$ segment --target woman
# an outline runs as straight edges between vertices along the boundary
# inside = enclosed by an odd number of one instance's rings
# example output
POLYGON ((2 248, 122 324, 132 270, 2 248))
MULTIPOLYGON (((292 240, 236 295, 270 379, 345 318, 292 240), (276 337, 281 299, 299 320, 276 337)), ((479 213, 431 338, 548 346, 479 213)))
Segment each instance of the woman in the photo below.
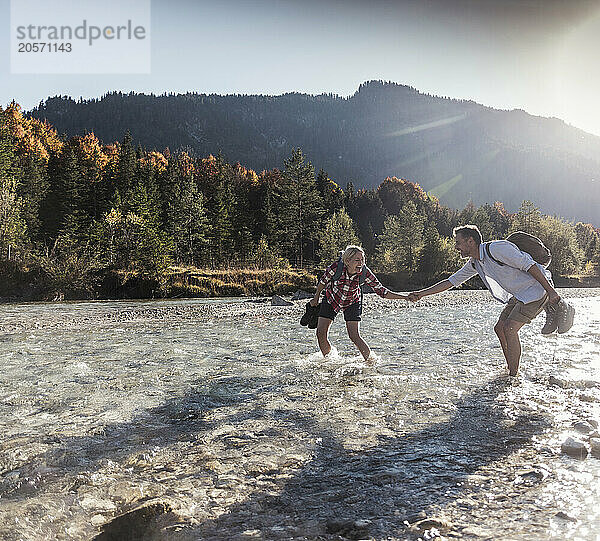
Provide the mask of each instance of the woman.
POLYGON ((329 328, 338 312, 343 311, 349 338, 356 345, 366 362, 371 363, 375 360, 368 345, 361 337, 359 329, 362 311, 362 293, 361 286, 363 282, 367 284, 380 296, 387 299, 401 299, 408 300, 408 296, 393 292, 382 286, 375 276, 365 264, 365 255, 362 247, 349 245, 343 253, 341 259, 335 262, 327 268, 318 284, 314 298, 310 302, 311 306, 316 306, 319 302, 321 292, 325 289, 325 295, 320 309, 316 334, 321 352, 325 356, 329 354, 332 348, 328 338, 329 328), (343 265, 343 269, 339 270, 339 265, 343 265))

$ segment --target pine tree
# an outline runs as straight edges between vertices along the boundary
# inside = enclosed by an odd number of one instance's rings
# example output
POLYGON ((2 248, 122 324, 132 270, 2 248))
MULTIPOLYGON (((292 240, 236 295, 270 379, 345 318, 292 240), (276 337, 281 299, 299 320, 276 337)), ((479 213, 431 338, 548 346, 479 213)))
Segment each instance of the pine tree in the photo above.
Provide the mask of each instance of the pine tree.
POLYGON ((275 243, 276 224, 277 218, 275 213, 273 201, 274 199, 274 191, 272 187, 267 185, 264 193, 262 209, 262 219, 259 223, 261 224, 260 231, 262 233, 261 238, 265 238, 270 245, 275 243))
POLYGON ((167 209, 167 229, 173 240, 175 257, 178 261, 182 261, 188 264, 197 265, 202 261, 203 248, 207 242, 207 233, 208 226, 204 204, 204 197, 198 190, 196 183, 192 178, 188 178, 178 184, 179 190, 169 202, 167 209))
POLYGON ((578 244, 574 225, 570 223, 553 216, 541 216, 536 233, 552 253, 552 261, 549 267, 553 272, 563 276, 575 273, 581 270, 584 259, 584 254, 578 244))
POLYGON ((319 234, 319 241, 320 247, 317 253, 319 260, 323 263, 331 262, 337 258, 339 251, 344 249, 348 245, 359 243, 352 220, 343 208, 333 214, 330 218, 326 220, 319 234))
MULTIPOLYGON (((306 162, 302 152, 299 148, 293 150, 292 156, 285 161, 285 169, 283 177, 283 183, 278 201, 281 231, 285 234, 281 241, 287 246, 290 255, 294 257, 299 265, 303 265, 305 254, 311 243, 317 240, 321 224, 321 218, 324 212, 321 198, 317 190, 314 173, 314 169, 310 162, 306 162)), ((314 251, 310 250, 309 254, 314 257, 314 251)))
POLYGON ((591 254, 591 262, 598 266, 597 273, 598 274, 600 270, 600 241, 597 236, 592 243, 593 244, 591 254))
POLYGON ((20 159, 20 180, 17 186, 17 192, 22 202, 21 214, 31 240, 39 240, 41 236, 40 208, 49 188, 49 185, 45 163, 38 157, 32 154, 27 154, 20 159))
POLYGON ((136 155, 132 145, 131 133, 127 132, 118 150, 118 162, 115 180, 115 189, 126 197, 134 187, 137 174, 137 164, 136 155))
POLYGON ((487 239, 489 240, 494 239, 494 227, 491 221, 490 214, 489 214, 492 209, 489 204, 486 204, 476 209, 471 218, 470 224, 476 225, 480 231, 483 239, 487 239))
POLYGON ((316 180, 316 186, 318 191, 321 196, 325 210, 328 215, 332 215, 336 212, 344 207, 346 198, 344 192, 335 182, 328 177, 326 171, 320 170, 316 180))
POLYGON ((56 188, 58 224, 60 229, 63 225, 65 220, 69 217, 76 214, 81 210, 83 197, 82 198, 83 186, 80 169, 76 154, 70 145, 65 145, 60 161, 60 169, 59 174, 56 180, 56 188))
POLYGON ((372 190, 360 190, 353 199, 349 200, 347 209, 348 213, 356 225, 363 247, 368 255, 372 254, 376 251, 377 237, 381 234, 386 214, 381 201, 376 191, 372 190))
POLYGON ((107 166, 108 158, 104 153, 99 141, 93 134, 88 134, 82 137, 74 137, 67 143, 73 150, 77 158, 78 173, 80 178, 78 191, 79 209, 91 218, 99 220, 108 207, 109 199, 113 193, 109 193, 103 169, 107 166))
POLYGON ((515 217, 514 217, 510 226, 510 232, 521 230, 536 236, 540 236, 541 230, 541 222, 542 216, 538 207, 537 207, 530 201, 524 200, 521 205, 515 217))
POLYGON ((469 224, 473 224, 473 218, 477 209, 471 199, 460 213, 458 217, 458 224, 463 225, 469 224))
POLYGON ((510 217, 504 206, 501 202, 496 201, 493 206, 489 208, 489 213, 490 221, 493 227, 493 234, 488 238, 495 239, 501 239, 506 237, 510 223, 510 217))
POLYGON ((345 206, 348 207, 355 198, 356 194, 354 185, 352 181, 348 181, 346 185, 345 198, 345 206))
POLYGON ((277 202, 278 198, 277 194, 282 182, 282 178, 281 173, 277 170, 271 171, 264 171, 260 176, 259 186, 256 195, 255 205, 256 209, 255 228, 255 238, 261 239, 264 237, 263 243, 266 242, 270 250, 274 250, 279 251, 279 231, 278 226, 280 222, 277 202))
POLYGON ((441 238, 435 226, 430 226, 426 228, 423 238, 423 246, 419 254, 418 267, 419 272, 423 273, 427 280, 429 281, 437 277, 448 268, 448 266, 454 263, 455 257, 448 257, 448 242, 441 238))
POLYGON ((221 265, 231 260, 234 249, 234 233, 232 219, 235 208, 235 199, 232 186, 231 172, 229 167, 220 155, 217 158, 217 164, 218 172, 216 176, 213 180, 213 185, 211 191, 211 199, 209 207, 209 222, 212 226, 209 231, 209 236, 211 252, 211 257, 213 265, 221 265))
POLYGON ((390 216, 385 220, 384 227, 377 250, 380 264, 384 270, 405 271, 411 273, 415 271, 418 255, 423 243, 423 236, 424 218, 418 214, 414 202, 408 201, 396 216, 390 216))
POLYGON ((316 187, 319 192, 323 196, 324 194, 326 184, 330 181, 329 180, 327 174, 323 169, 320 169, 319 172, 316 177, 315 182, 316 187))
POLYGON ((584 254, 586 261, 590 261, 593 259, 593 255, 596 249, 596 241, 598 234, 591 224, 583 224, 581 221, 575 224, 575 231, 578 244, 584 254))

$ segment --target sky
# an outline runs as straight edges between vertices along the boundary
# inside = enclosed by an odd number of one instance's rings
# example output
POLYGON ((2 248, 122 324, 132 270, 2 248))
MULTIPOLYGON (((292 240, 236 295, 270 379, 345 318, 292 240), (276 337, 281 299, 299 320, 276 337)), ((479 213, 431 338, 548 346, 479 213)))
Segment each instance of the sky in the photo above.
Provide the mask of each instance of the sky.
MULTIPOLYGON (((600 61, 600 0, 372 0, 367 2, 348 0, 195 0, 149 0, 149 62, 145 73, 124 72, 119 74, 93 73, 55 74, 49 73, 11 74, 11 0, 0 0, 0 104, 5 105, 14 99, 27 111, 49 96, 68 95, 76 99, 98 97, 111 91, 156 93, 280 94, 287 92, 353 94, 362 82, 375 79, 410 85, 425 93, 470 100, 499 109, 521 109, 536 115, 561 118, 568 123, 600 137, 600 61)), ((59 17, 78 17, 75 6, 105 6, 117 0, 79 0, 69 7, 65 0, 42 0, 46 10, 59 17)), ((144 0, 121 0, 121 4, 139 4, 144 11, 144 0)), ((85 69, 93 71, 100 63, 87 62, 85 69)))

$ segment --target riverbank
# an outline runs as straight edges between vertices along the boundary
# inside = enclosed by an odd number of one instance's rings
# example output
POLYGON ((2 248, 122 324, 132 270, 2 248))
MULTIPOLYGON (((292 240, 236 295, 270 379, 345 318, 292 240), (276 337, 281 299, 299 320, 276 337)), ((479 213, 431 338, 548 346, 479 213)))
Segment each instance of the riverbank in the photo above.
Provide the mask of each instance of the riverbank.
POLYGON ((58 276, 44 272, 37 268, 21 267, 16 264, 0 268, 0 302, 11 302, 140 299, 171 298, 207 298, 249 296, 271 296, 275 294, 288 294, 300 289, 314 289, 316 282, 316 275, 304 269, 200 269, 193 267, 170 266, 165 273, 157 277, 123 270, 104 269, 85 277, 58 276))
MULTIPOLYGON (((268 269, 201 269, 193 267, 172 266, 163 275, 156 277, 122 270, 106 269, 100 270, 86 277, 54 274, 46 272, 39 268, 21 266, 13 262, 4 262, 0 268, 0 303, 42 301, 53 301, 198 298, 253 297, 291 294, 299 289, 314 292, 318 278, 323 270, 291 269, 278 268, 268 269)), ((418 274, 396 273, 378 273, 378 278, 388 288, 398 291, 409 291, 422 288, 448 276, 446 275, 433 278, 418 274)), ((555 282, 558 287, 569 288, 591 288, 600 287, 600 276, 588 275, 571 277, 556 277, 555 282)), ((477 278, 463 287, 470 289, 483 288, 483 284, 477 278)))

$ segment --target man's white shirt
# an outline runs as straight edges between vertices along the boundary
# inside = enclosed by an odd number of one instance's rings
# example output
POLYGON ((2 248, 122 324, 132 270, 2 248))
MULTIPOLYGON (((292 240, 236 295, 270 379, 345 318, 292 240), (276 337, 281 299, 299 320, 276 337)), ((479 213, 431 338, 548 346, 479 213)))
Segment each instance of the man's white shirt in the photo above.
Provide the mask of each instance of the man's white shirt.
POLYGON ((526 271, 536 264, 551 284, 551 273, 546 269, 534 261, 530 254, 523 252, 511 242, 503 240, 489 242, 489 248, 492 256, 505 265, 500 265, 488 256, 483 243, 479 247, 480 261, 470 258, 464 266, 448 278, 453 286, 458 286, 477 274, 481 277, 484 283, 496 299, 505 303, 513 296, 518 300, 526 304, 541 299, 546 292, 540 283, 526 271))

